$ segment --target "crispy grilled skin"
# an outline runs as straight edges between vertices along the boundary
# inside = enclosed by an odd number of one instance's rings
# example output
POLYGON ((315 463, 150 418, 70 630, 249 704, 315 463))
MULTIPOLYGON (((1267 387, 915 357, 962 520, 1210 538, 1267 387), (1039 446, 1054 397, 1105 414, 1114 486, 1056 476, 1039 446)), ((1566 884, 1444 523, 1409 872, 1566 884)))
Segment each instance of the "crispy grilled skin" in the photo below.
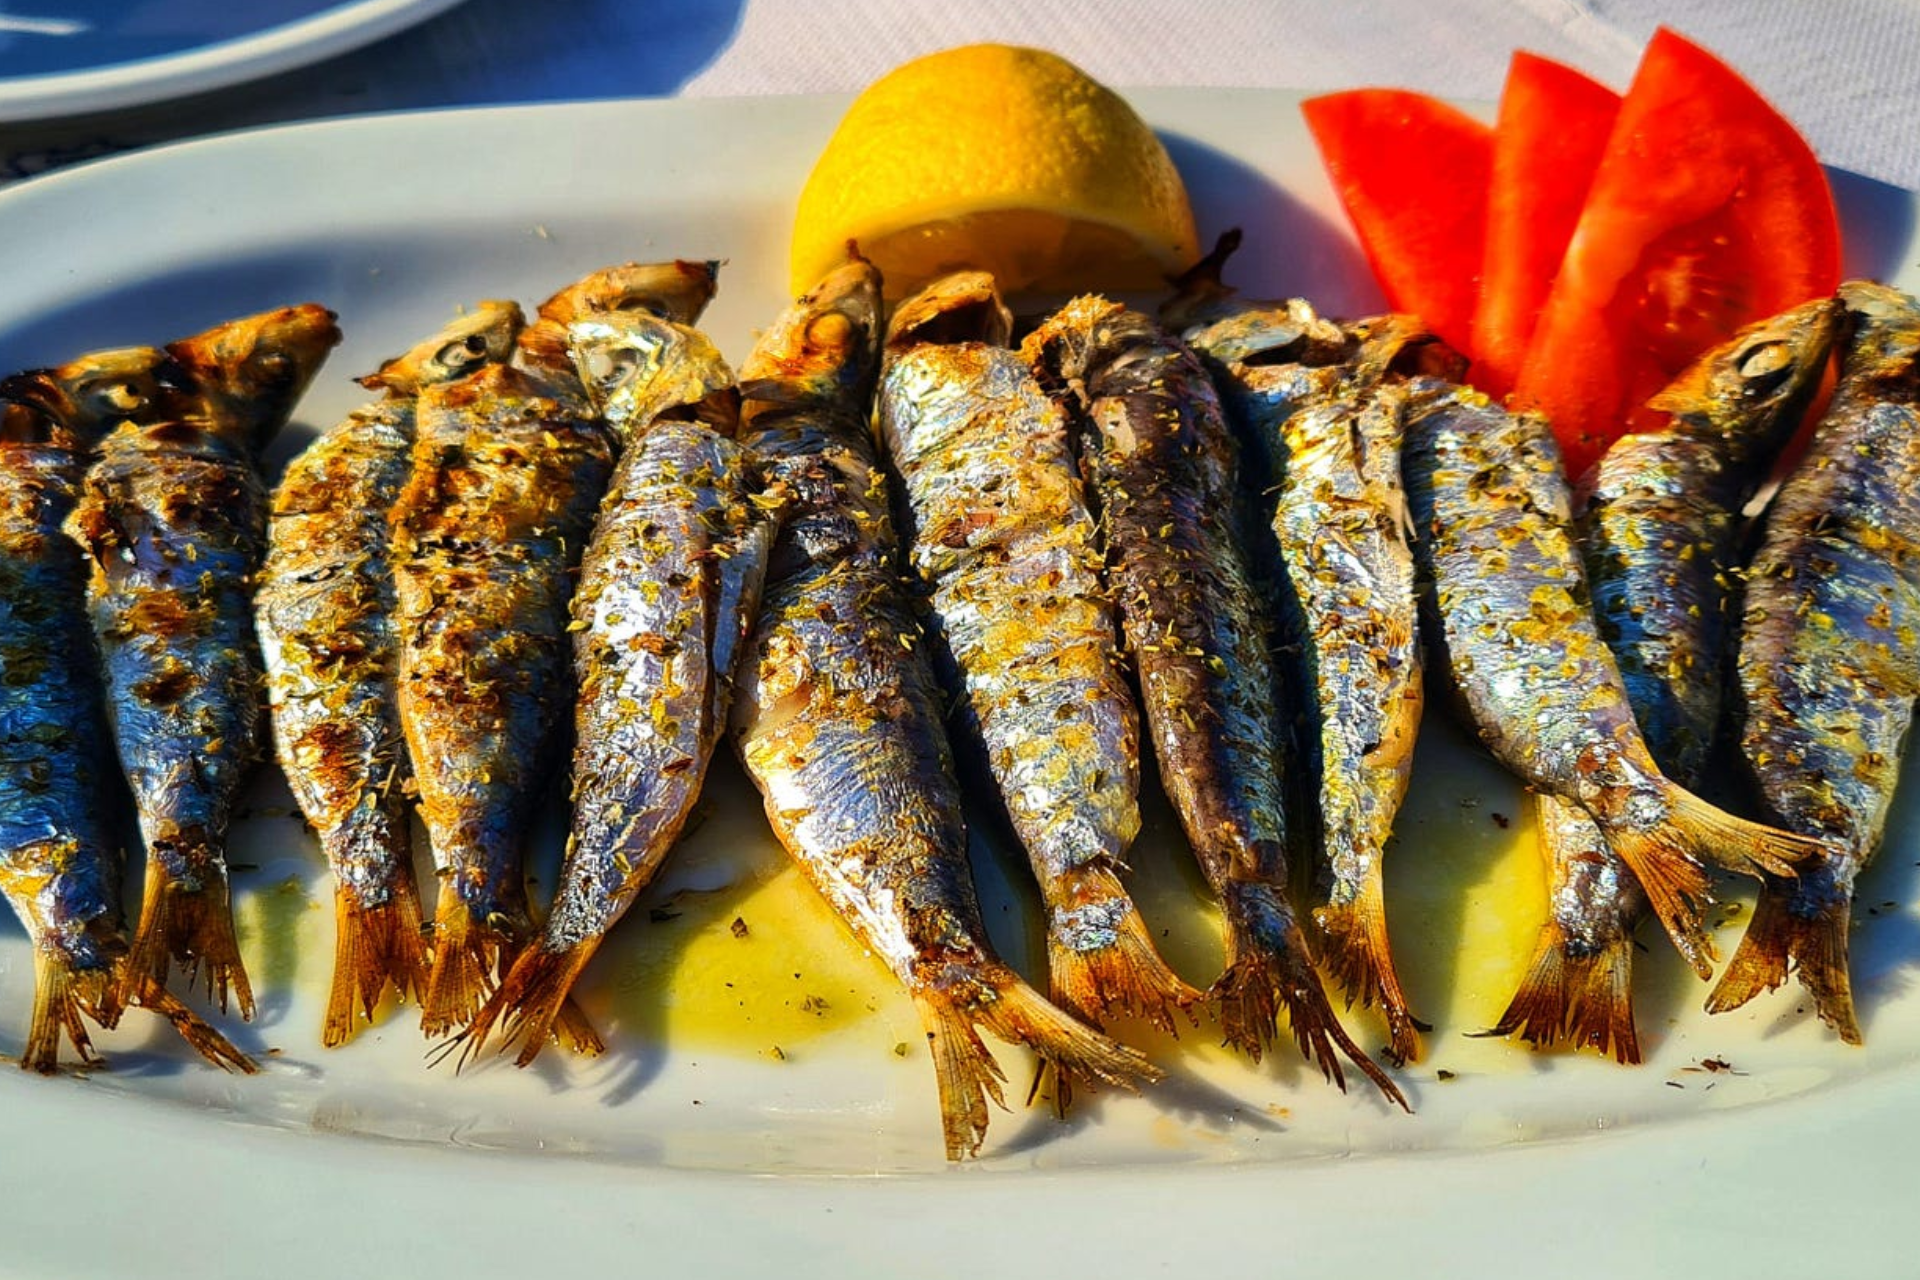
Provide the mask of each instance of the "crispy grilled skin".
MULTIPOLYGON (((497 1025, 524 1067, 536 1057, 553 1031, 574 980, 601 941, 659 870, 689 816, 727 716, 736 662, 756 607, 774 527, 760 503, 757 469, 736 445, 705 423, 677 417, 702 412, 730 431, 732 373, 700 333, 651 317, 622 311, 575 323, 572 342, 591 397, 626 444, 585 554, 573 606, 574 668, 580 691, 575 714, 572 827, 552 910, 539 937, 524 950, 474 1021, 464 1054, 477 1054, 497 1025)), ((593 1052, 599 1042, 574 1039, 572 1048, 593 1052)))
POLYGON ((939 1085, 947 1155, 955 1160, 978 1150, 1001 1075, 975 1029, 979 1023, 1067 1070, 1126 1085, 1154 1075, 1144 1060, 1053 1008, 995 956, 988 945, 970 875, 960 800, 933 677, 897 566, 886 480, 876 467, 867 415, 877 364, 879 277, 870 265, 856 261, 830 275, 763 336, 742 370, 744 442, 759 452, 789 500, 789 518, 775 548, 759 622, 750 643, 730 726, 736 749, 762 792, 773 830, 863 944, 882 957, 913 996, 927 1030, 939 1085))
POLYGON ((1064 413, 1041 390, 1023 359, 1004 345, 1010 320, 988 275, 971 271, 939 281, 900 307, 892 326, 879 402, 882 434, 904 483, 911 563, 928 594, 939 665, 956 691, 956 737, 977 755, 1029 855, 1046 905, 1050 992, 1054 1002, 1098 1026, 1111 1009, 1131 1011, 1171 1031, 1174 1011, 1200 998, 1164 962, 1123 882, 1124 858, 1140 825, 1138 716, 1116 651, 1118 624, 1101 582, 1095 532, 1069 451, 1064 413))
POLYGON ((339 335, 330 313, 311 303, 234 321, 167 347, 155 390, 104 436, 69 524, 89 563, 88 602, 103 659, 113 735, 135 802, 147 851, 146 888, 125 982, 128 1003, 164 980, 177 960, 226 1004, 230 986, 244 1017, 253 1013, 251 989, 234 939, 224 849, 232 802, 260 750, 260 667, 252 620, 252 594, 265 543, 266 498, 255 455, 284 422, 339 335))
POLYGON ((1592 620, 1583 565, 1573 534, 1569 493, 1551 436, 1540 419, 1507 413, 1476 392, 1425 379, 1414 381, 1403 464, 1417 535, 1416 550, 1435 618, 1429 631, 1438 641, 1482 739, 1501 761, 1535 788, 1578 804, 1600 824, 1610 847, 1628 863, 1678 947, 1701 969, 1711 952, 1699 917, 1708 897, 1702 858, 1739 871, 1790 874, 1792 865, 1820 851, 1818 842, 1734 818, 1685 791, 1660 773, 1638 728, 1617 666, 1592 620))
POLYGON ((1345 1034, 1326 999, 1287 894, 1286 828, 1266 624, 1251 583, 1237 528, 1234 446, 1214 393, 1195 356, 1142 315, 1101 299, 1085 298, 1068 305, 1029 337, 1024 352, 1076 413, 1105 533, 1109 587, 1116 597, 1165 786, 1206 876, 1222 900, 1227 924, 1227 970, 1214 986, 1227 1039, 1256 1058, 1270 1045, 1283 1004, 1299 1047, 1330 1079, 1345 1086, 1338 1053, 1348 1057, 1396 1104, 1407 1105, 1397 1087, 1345 1034))
POLYGON ((1833 401, 1811 445, 1767 512, 1764 539, 1750 565, 1738 667, 1743 702, 1740 749, 1767 815, 1792 829, 1827 838, 1832 851, 1791 882, 1769 878, 1742 942, 1707 1007, 1728 1010, 1782 984, 1791 965, 1822 1018, 1848 1043, 1862 1039, 1848 972, 1848 928, 1853 882, 1879 844, 1920 680, 1920 351, 1920 303, 1886 287, 1855 282, 1840 290, 1852 321, 1833 401))
MULTIPOLYGON (((1579 521, 1596 621, 1619 666, 1633 712, 1662 773, 1685 787, 1697 783, 1720 725, 1737 609, 1735 590, 1740 515, 1779 449, 1798 424, 1825 368, 1841 314, 1837 301, 1823 298, 1749 327, 1701 358, 1651 402, 1673 416, 1669 429, 1621 437, 1587 479, 1590 493, 1579 521)), ((1551 911, 1527 977, 1493 1032, 1515 1033, 1542 1047, 1567 1039, 1629 1063, 1640 1060, 1631 1002, 1632 932, 1647 903, 1636 880, 1579 807, 1543 794, 1536 801, 1542 847, 1549 861, 1551 911)))
POLYGON ((403 997, 424 987, 427 963, 403 789, 410 776, 396 708, 395 592, 389 554, 391 509, 407 480, 414 441, 415 399, 420 387, 461 377, 480 364, 507 359, 522 318, 511 303, 486 303, 362 381, 388 392, 323 434, 289 464, 273 496, 255 617, 266 673, 277 754, 300 808, 317 833, 335 880, 336 955, 322 1030, 324 1044, 338 1046, 353 1035, 356 1006, 367 1019, 389 983, 403 997))

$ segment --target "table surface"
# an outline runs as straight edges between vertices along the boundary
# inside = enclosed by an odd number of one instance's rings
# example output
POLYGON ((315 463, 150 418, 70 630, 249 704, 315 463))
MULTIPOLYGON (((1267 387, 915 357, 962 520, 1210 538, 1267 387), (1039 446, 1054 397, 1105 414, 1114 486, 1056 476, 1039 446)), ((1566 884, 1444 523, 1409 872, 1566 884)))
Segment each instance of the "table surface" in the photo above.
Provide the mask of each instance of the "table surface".
MULTIPOLYGON (((902 60, 933 49, 984 39, 1054 48, 1114 86, 1179 85, 1324 89, 1365 84, 1400 84, 1462 99, 1497 98, 1509 53, 1518 46, 1569 62, 1624 88, 1646 37, 1662 22, 1720 52, 1800 125, 1826 163, 1909 188, 1920 188, 1920 4, 1907 0, 1224 0, 944 0, 937 4, 881 0, 541 0, 470 0, 423 24, 328 61, 194 98, 77 119, 0 126, 0 181, 90 156, 246 126, 387 110, 642 96, 752 95, 855 90, 902 60)), ((6 11, 58 16, 62 0, 13 0, 6 11)))

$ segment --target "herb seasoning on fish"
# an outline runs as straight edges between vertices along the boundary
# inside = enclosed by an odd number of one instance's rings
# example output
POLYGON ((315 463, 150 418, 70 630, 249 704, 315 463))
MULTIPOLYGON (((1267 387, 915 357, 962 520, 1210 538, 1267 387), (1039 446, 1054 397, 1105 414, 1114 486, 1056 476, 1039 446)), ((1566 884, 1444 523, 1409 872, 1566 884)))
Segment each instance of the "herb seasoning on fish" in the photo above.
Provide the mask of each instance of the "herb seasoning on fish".
POLYGON ((1854 880, 1880 843, 1920 682, 1920 301, 1885 286, 1856 281, 1840 289, 1851 326, 1833 399, 1806 453, 1767 511, 1763 541, 1750 566, 1738 666, 1744 713, 1739 747, 1768 816, 1795 830, 1826 838, 1831 852, 1792 880, 1767 879, 1749 927, 1707 1007, 1727 1011, 1784 982, 1791 965, 1822 1018, 1847 1043, 1861 1042, 1848 967, 1848 932, 1854 880))
POLYGON ((1006 341, 1012 322, 988 274, 972 272, 945 278, 901 306, 893 320, 879 401, 882 432, 905 483, 912 534, 909 558, 927 587, 941 647, 959 690, 959 721, 981 757, 1031 858, 1046 906, 1050 993, 1056 1004, 1097 1025, 1111 1009, 1130 1011, 1172 1031, 1174 1010, 1201 998, 1167 966, 1122 881, 1125 855, 1139 826, 1139 720, 1116 652, 1118 624, 1102 587, 1095 534, 1069 450, 1065 418, 1006 341))
POLYGON ((1158 1075, 1143 1058, 1054 1008, 992 953, 970 875, 961 804, 934 680, 897 566, 886 479, 876 468, 868 416, 877 363, 880 281, 871 265, 858 260, 839 269, 787 311, 760 340, 742 370, 743 435, 787 491, 790 515, 776 547, 730 730, 745 767, 761 790, 774 832, 863 944, 882 957, 912 996, 926 1029, 938 1081, 947 1155, 956 1160, 977 1150, 985 1134, 988 1099, 1001 1100, 1001 1072, 979 1038, 976 1024, 1028 1047, 1063 1070, 1128 1087, 1158 1075))
POLYGON ((1214 987, 1227 1040, 1256 1058, 1272 1043, 1282 1005, 1298 1045, 1330 1080, 1344 1087, 1343 1054, 1396 1105, 1408 1105, 1396 1084, 1347 1036, 1330 1006, 1287 894, 1286 827, 1267 633, 1236 528, 1235 452, 1219 403, 1197 359, 1145 316, 1102 299, 1083 297, 1043 323, 1022 348, 1048 385, 1067 395, 1084 431, 1086 456, 1106 533, 1108 571, 1140 682, 1163 782, 1227 918, 1227 968, 1214 987))
POLYGON ((573 602, 574 666, 580 692, 576 708, 572 824, 553 906, 542 933, 526 948, 471 1025, 464 1056, 477 1054, 497 1024, 525 1067, 540 1053, 581 968, 662 865, 694 806, 730 705, 734 667, 754 615, 774 527, 758 500, 756 470, 731 439, 736 405, 732 371, 702 334, 643 312, 610 312, 577 321, 570 337, 583 384, 624 450, 582 561, 581 581, 573 602))
POLYGON ((1702 858, 1739 872, 1791 874, 1793 865, 1821 851, 1821 842, 1734 818, 1661 775, 1635 722, 1620 671, 1593 621, 1582 560, 1573 535, 1569 490, 1552 436, 1541 418, 1508 413, 1477 392, 1429 379, 1414 380, 1402 465, 1414 515, 1420 570, 1429 584, 1434 636, 1482 739, 1497 758, 1532 787, 1578 804, 1601 826, 1610 847, 1626 861, 1680 950, 1698 966, 1712 950, 1701 923, 1709 892, 1702 858))
POLYGON ((266 498, 257 467, 258 450, 277 432, 340 334, 329 311, 309 303, 235 321, 166 347, 158 394, 125 416, 104 436, 69 524, 90 563, 89 604, 103 658, 114 739, 134 798, 147 851, 145 895, 127 971, 130 1002, 147 979, 164 982, 173 962, 180 962, 226 1005, 230 986, 243 1016, 251 1017, 254 999, 233 933, 224 845, 234 798, 260 748, 260 667, 252 620, 252 594, 265 543, 266 498))
POLYGON ((523 317, 513 303, 487 302, 361 382, 386 391, 386 398, 356 411, 293 459, 273 496, 266 558, 255 605, 279 759, 302 811, 317 833, 335 878, 336 941, 332 980, 323 1020, 323 1043, 336 1046, 352 1036, 356 1005, 367 1019, 389 983, 403 998, 424 988, 427 963, 403 789, 409 774, 397 712, 395 598, 389 553, 389 516, 411 465, 417 395, 423 387, 464 377, 481 364, 509 359, 523 317))
MULTIPOLYGON (((1696 362, 1650 402, 1649 408, 1673 415, 1667 429, 1621 437, 1588 478, 1590 493, 1579 521, 1596 622, 1616 660, 1637 722, 1662 774, 1686 787, 1699 781, 1722 717, 1722 697, 1734 641, 1734 583, 1742 512, 1779 450, 1797 427, 1827 365, 1842 309, 1829 297, 1746 328, 1696 362)), ((1549 865, 1550 911, 1526 978, 1491 1034, 1518 1034, 1542 1048, 1566 1039, 1629 1063, 1641 1060, 1630 992, 1634 926, 1647 905, 1639 884, 1590 818, 1576 805, 1542 792, 1535 797, 1541 843, 1549 865)))
POLYGON ((228 1070, 253 1071, 255 1065, 149 976, 127 984, 122 972, 128 948, 121 921, 122 853, 107 799, 115 792, 102 687, 85 607, 85 573, 81 554, 62 526, 77 500, 87 452, 103 422, 134 408, 143 394, 121 378, 131 356, 143 380, 163 356, 146 349, 82 359, 58 371, 20 375, 0 386, 0 393, 21 403, 0 406, 0 756, 0 887, 30 936, 34 969, 34 1006, 20 1066, 44 1073, 57 1071, 63 1031, 84 1064, 97 1062, 82 1015, 105 1027, 117 1025, 125 999, 160 1012, 208 1060, 228 1070), (77 390, 81 400, 102 399, 85 409, 70 396, 77 390))
MULTIPOLYGON (((713 295, 711 268, 673 263, 596 272, 550 299, 517 343, 528 368, 492 363, 461 379, 421 388, 411 478, 395 503, 392 519, 399 640, 399 711, 440 883, 433 962, 422 1010, 423 1030, 434 1036, 465 1026, 533 931, 524 878, 522 845, 574 691, 565 648, 575 569, 612 469, 613 441, 592 413, 566 350, 566 326, 597 308, 657 302, 670 319, 690 323, 713 295)), ((569 1038, 585 1049, 599 1046, 585 1021, 569 1014, 569 1038)))

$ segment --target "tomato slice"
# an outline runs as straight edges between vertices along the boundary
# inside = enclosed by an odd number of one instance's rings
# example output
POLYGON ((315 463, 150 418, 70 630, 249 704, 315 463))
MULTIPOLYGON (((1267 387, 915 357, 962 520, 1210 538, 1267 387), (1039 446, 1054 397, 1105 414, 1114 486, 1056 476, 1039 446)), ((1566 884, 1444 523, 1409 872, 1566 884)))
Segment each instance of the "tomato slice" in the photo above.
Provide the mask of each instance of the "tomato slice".
POLYGON ((1587 76, 1560 63, 1522 51, 1512 56, 1494 132, 1479 294, 1471 331, 1472 382, 1491 395, 1504 396, 1513 389, 1531 336, 1582 209, 1620 106, 1620 96, 1587 76))
POLYGON ((1664 27, 1651 39, 1623 103, 1584 207, 1523 362, 1512 402, 1547 413, 1563 446, 1569 474, 1579 476, 1618 434, 1658 424, 1643 403, 1693 358, 1744 325, 1835 289, 1841 254, 1837 218, 1827 177, 1805 140, 1760 94, 1716 57, 1664 27))
POLYGON ((1374 274, 1394 310, 1419 314, 1447 344, 1466 352, 1476 300, 1492 143, 1492 129, 1449 105, 1418 93, 1387 89, 1361 89, 1306 100, 1301 108, 1374 274))

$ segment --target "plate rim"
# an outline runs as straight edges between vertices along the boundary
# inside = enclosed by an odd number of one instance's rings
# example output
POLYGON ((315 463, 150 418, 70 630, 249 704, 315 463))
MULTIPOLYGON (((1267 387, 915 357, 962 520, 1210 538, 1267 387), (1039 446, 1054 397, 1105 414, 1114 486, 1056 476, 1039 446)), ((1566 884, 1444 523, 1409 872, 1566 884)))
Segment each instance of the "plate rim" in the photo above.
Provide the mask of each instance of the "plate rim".
POLYGON ((103 64, 83 69, 0 78, 0 115, 16 124, 113 111, 221 89, 319 61, 361 47, 458 6, 464 0, 343 0, 308 16, 229 39, 158 56, 103 64))
MULTIPOLYGON (((1900 1188, 1894 1157, 1920 1140, 1920 1097, 1903 1071, 1888 1071, 1771 1104, 1697 1142, 1712 1113, 1576 1139, 1359 1158, 1114 1169, 979 1166, 881 1177, 692 1170, 280 1131, 203 1112, 31 1081, 0 1086, 0 1143, 107 1105, 124 1138, 123 1150, 68 1151, 0 1164, 0 1212, 44 1225, 14 1257, 0 1257, 0 1273, 35 1274, 33 1263, 71 1256, 72 1235, 99 1217, 79 1179, 92 1161, 126 1159, 125 1179, 165 1168, 169 1153, 216 1125, 218 1158, 189 1177, 151 1178, 131 1223, 179 1228, 169 1247, 188 1255, 234 1237, 281 1250, 288 1275, 333 1274, 349 1260, 426 1256, 477 1277, 523 1271, 529 1260, 632 1264, 636 1243, 656 1249, 651 1262, 763 1273, 767 1258, 804 1246, 816 1252, 788 1257, 796 1275, 893 1273, 916 1260, 931 1274, 971 1274, 1074 1247, 1078 1262, 1124 1276, 1157 1269, 1176 1247, 1190 1260, 1244 1261, 1262 1241, 1303 1263, 1407 1260, 1410 1251, 1484 1257, 1497 1246, 1553 1246, 1560 1271, 1615 1276, 1632 1256, 1662 1264, 1763 1262, 1814 1228, 1834 1264, 1885 1264, 1898 1255, 1897 1232, 1873 1231, 1873 1196, 1817 1196, 1795 1208, 1836 1218, 1813 1228, 1778 1209, 1784 1186, 1900 1188), (232 1223, 218 1210, 272 1178, 279 1203, 297 1213, 315 1187, 344 1180, 360 1209, 341 1254, 286 1249, 312 1240, 310 1223, 232 1223), (473 1223, 517 1222, 529 1209, 569 1212, 589 1227, 562 1246, 545 1223, 521 1231, 473 1230, 473 1223), (940 1242, 932 1231, 961 1217, 980 1226, 965 1253, 901 1255, 897 1249, 940 1242), (1208 1200, 1197 1214, 1168 1205, 1168 1190, 1186 1185, 1208 1200), (1398 1214, 1433 1232, 1412 1242, 1399 1230, 1367 1229, 1398 1214), (1885 1157, 1884 1168, 1863 1167, 1852 1158, 1866 1139, 1885 1157), (701 1251, 723 1237, 731 1256, 717 1260, 701 1251), (1337 1236, 1323 1225, 1342 1216, 1354 1226, 1337 1236), (1645 1242, 1622 1239, 1629 1222, 1646 1232, 1645 1242)), ((179 149, 211 149, 315 130, 371 129, 476 112, 667 109, 698 114, 716 102, 778 103, 776 98, 620 100, 393 112, 238 130, 98 160, 0 190, 0 216, 69 180, 100 180, 99 169, 162 163, 179 149)), ((1138 97, 1243 95, 1281 103, 1303 96, 1288 90, 1162 89, 1138 97)), ((136 1230, 114 1246, 89 1238, 88 1249, 129 1248, 115 1263, 139 1260, 136 1230)))

